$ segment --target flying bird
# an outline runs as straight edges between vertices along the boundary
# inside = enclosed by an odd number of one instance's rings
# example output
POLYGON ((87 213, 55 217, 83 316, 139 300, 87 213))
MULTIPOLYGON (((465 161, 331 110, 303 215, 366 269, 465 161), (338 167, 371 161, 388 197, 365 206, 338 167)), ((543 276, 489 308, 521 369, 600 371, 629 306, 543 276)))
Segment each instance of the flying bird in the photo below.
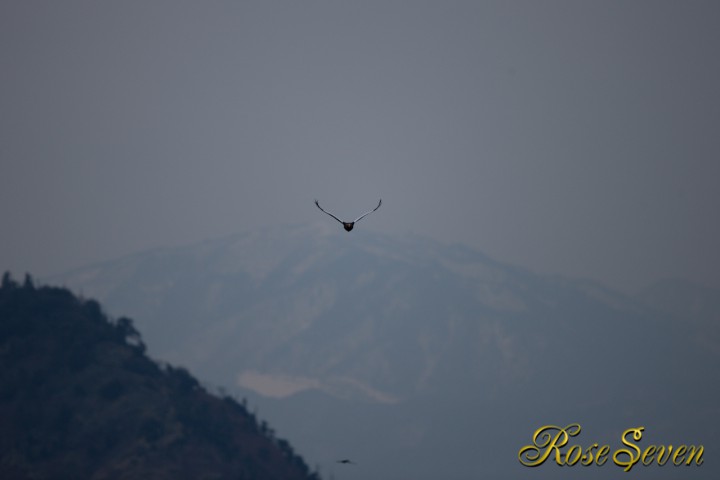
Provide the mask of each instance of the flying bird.
POLYGON ((337 463, 344 464, 350 464, 355 465, 355 462, 352 461, 348 459, 344 459, 342 460, 338 460, 337 463))
POLYGON ((367 212, 357 218, 351 222, 345 222, 341 220, 334 215, 324 210, 319 204, 318 200, 315 200, 315 204, 320 210, 333 218, 342 224, 345 230, 349 232, 353 229, 355 223, 356 223, 363 218, 371 213, 372 213, 380 208, 382 201, 380 198, 378 205, 374 209, 367 212))

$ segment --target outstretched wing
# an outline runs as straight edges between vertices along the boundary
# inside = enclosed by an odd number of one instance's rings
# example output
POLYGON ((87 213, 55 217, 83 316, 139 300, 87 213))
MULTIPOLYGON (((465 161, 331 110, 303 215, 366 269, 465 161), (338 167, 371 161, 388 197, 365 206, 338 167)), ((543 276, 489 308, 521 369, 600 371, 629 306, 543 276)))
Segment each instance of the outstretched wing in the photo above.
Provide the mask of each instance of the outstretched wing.
POLYGON ((323 212, 330 216, 336 220, 341 223, 345 223, 344 222, 332 214, 326 211, 320 206, 318 201, 316 200, 315 199, 315 203, 318 208, 323 212))
POLYGON ((372 210, 365 213, 352 222, 355 223, 371 213, 372 213, 380 208, 382 201, 380 198, 378 205, 372 210))

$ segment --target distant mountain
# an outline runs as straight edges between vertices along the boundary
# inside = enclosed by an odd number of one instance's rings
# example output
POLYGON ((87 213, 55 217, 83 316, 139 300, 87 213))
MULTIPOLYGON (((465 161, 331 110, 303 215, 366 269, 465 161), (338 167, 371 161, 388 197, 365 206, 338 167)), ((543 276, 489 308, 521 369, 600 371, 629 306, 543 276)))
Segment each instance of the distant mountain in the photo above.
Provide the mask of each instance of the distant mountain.
POLYGON ((35 288, 29 277, 20 286, 5 274, 0 291, 0 478, 9 480, 40 479, 218 479, 317 480, 300 457, 294 453, 288 442, 275 438, 272 430, 230 397, 221 398, 210 394, 185 369, 154 363, 144 353, 145 347, 131 320, 125 317, 110 322, 96 301, 80 299, 65 289, 48 287, 35 288))
POLYGON ((671 316, 678 322, 687 326, 689 334, 694 334, 694 340, 704 350, 720 355, 720 290, 700 285, 681 279, 666 279, 655 283, 640 291, 637 295, 638 300, 659 312, 671 316))
MULTIPOLYGON (((203 377, 218 384, 236 383, 238 392, 256 403, 305 456, 338 474, 335 458, 357 458, 358 468, 341 470, 343 479, 435 479, 518 478, 529 473, 517 460, 517 450, 528 442, 533 431, 543 424, 581 422, 588 439, 618 443, 621 431, 642 422, 658 441, 702 441, 720 446, 717 433, 705 419, 717 417, 720 394, 711 379, 720 364, 720 355, 703 334, 704 323, 680 318, 642 298, 627 296, 592 281, 544 276, 496 261, 469 247, 437 243, 421 237, 391 237, 363 231, 345 232, 311 226, 274 228, 209 241, 185 247, 157 249, 81 269, 49 279, 101 299, 111 312, 123 312, 137 319, 153 356, 190 366, 203 377)), ((573 478, 576 472, 551 466, 531 471, 538 478, 573 478)), ((583 471, 588 478, 614 478, 616 467, 583 471)), ((633 475, 664 479, 673 470, 648 468, 633 475)))

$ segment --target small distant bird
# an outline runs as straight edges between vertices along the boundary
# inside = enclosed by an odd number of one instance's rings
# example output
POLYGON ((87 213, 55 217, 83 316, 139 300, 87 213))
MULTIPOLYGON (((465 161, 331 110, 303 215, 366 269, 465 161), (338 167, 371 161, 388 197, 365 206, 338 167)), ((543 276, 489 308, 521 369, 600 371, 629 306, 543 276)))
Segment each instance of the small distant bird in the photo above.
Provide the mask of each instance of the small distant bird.
POLYGON ((382 201, 380 198, 379 204, 373 209, 367 212, 362 215, 351 222, 345 222, 341 220, 334 215, 324 210, 319 204, 318 200, 315 200, 315 204, 320 210, 333 218, 342 224, 345 230, 349 232, 353 229, 355 223, 356 223, 366 216, 372 213, 380 208, 382 201))
POLYGON ((348 459, 344 459, 342 460, 338 460, 337 463, 346 464, 350 464, 355 465, 355 462, 352 461, 348 459))

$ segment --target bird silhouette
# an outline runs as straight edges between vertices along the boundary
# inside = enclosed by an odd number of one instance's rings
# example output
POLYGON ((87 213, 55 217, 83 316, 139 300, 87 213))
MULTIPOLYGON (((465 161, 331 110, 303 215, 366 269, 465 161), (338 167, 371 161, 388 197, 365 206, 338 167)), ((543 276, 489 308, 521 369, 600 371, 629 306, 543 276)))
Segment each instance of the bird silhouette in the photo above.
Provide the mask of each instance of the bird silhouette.
POLYGON ((343 460, 338 460, 337 463, 346 464, 350 464, 355 465, 355 462, 352 461, 348 459, 341 459, 343 460))
POLYGON ((378 205, 374 209, 367 212, 363 214, 351 222, 344 222, 334 215, 326 211, 322 208, 317 200, 315 200, 315 204, 320 210, 333 218, 342 224, 345 230, 349 233, 353 228, 355 223, 356 223, 366 216, 372 213, 380 208, 382 201, 380 198, 378 205))

